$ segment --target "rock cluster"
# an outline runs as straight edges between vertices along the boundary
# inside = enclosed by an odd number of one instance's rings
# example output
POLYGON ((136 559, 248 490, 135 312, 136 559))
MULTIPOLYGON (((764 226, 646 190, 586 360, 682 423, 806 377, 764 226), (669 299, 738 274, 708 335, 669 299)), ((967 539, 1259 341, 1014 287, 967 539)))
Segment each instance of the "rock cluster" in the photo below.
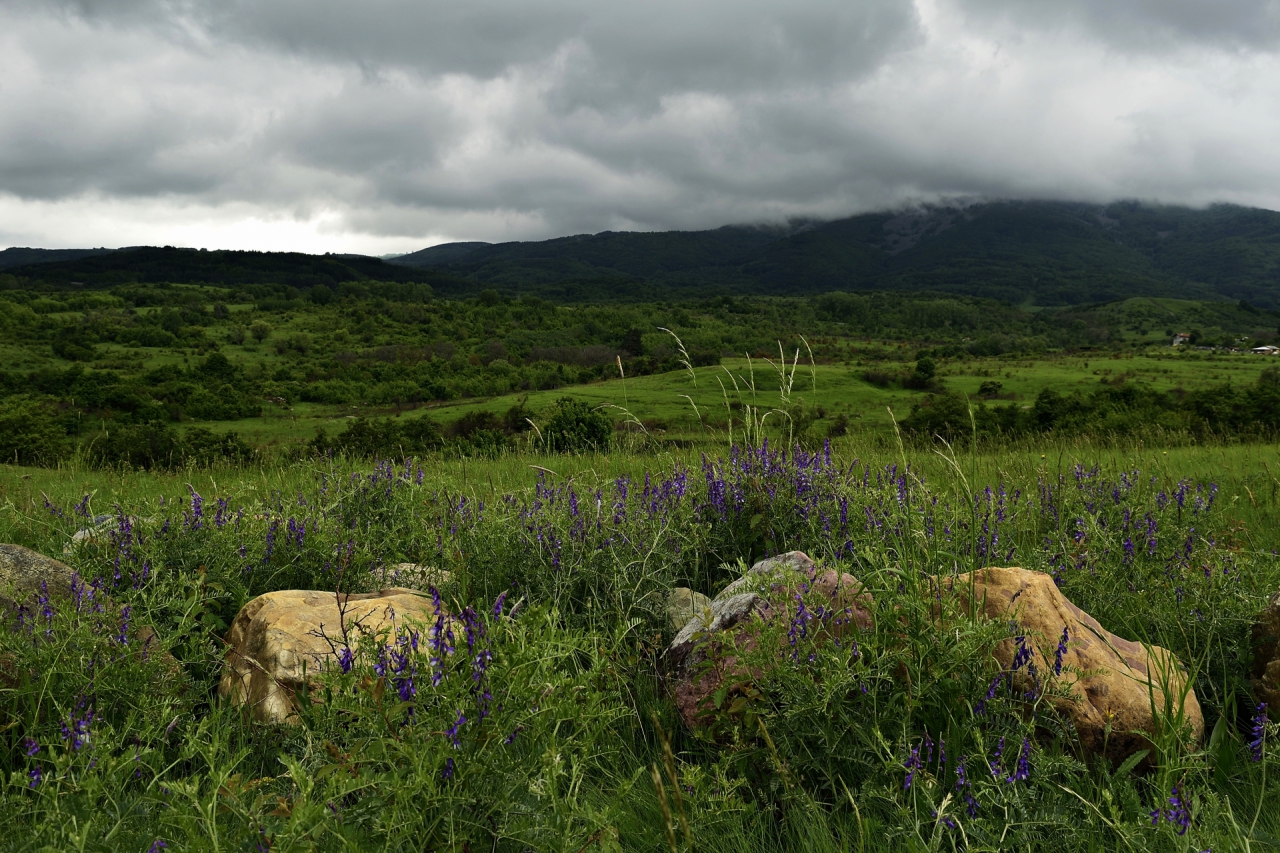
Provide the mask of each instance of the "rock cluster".
POLYGON ((821 573, 806 553, 794 551, 756 563, 744 576, 726 587, 679 630, 666 653, 674 682, 673 694, 682 719, 692 728, 711 707, 712 696, 723 687, 748 683, 755 677, 738 658, 737 651, 756 648, 761 627, 781 618, 790 618, 797 609, 793 600, 803 592, 820 603, 808 612, 816 618, 805 622, 838 638, 855 629, 869 630, 872 626, 872 599, 855 577, 830 570, 821 573))
MULTIPOLYGON (((1018 625, 1020 638, 999 642, 994 655, 1017 694, 1042 698, 1076 730, 1082 752, 1121 760, 1143 749, 1151 749, 1161 726, 1173 726, 1189 748, 1200 742, 1205 728, 1202 712, 1187 674, 1168 650, 1132 642, 1110 632, 1062 595, 1049 575, 1017 568, 990 568, 943 582, 942 589, 958 598, 962 609, 973 606, 976 616, 1018 625)), ((854 576, 819 569, 803 552, 792 552, 760 562, 689 616, 666 651, 674 698, 684 722, 694 728, 702 723, 718 691, 749 685, 757 676, 739 659, 742 651, 757 648, 763 626, 782 618, 794 621, 799 611, 812 621, 817 607, 823 608, 813 628, 836 636, 873 629, 873 600, 854 576)), ((1273 600, 1272 658, 1280 633, 1280 598, 1273 600)), ((667 612, 673 617, 687 613, 672 602, 667 612)), ((1279 659, 1268 671, 1280 677, 1279 659)))

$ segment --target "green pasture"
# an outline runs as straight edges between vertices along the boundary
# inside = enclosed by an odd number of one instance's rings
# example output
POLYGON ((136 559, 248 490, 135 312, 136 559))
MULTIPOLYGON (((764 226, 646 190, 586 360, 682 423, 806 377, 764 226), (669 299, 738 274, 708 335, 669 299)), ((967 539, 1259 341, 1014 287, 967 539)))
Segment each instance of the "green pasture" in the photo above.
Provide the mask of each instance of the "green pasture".
MULTIPOLYGON (((711 436, 726 437, 730 418, 739 434, 752 406, 762 418, 772 410, 803 404, 819 415, 819 428, 840 414, 848 417, 850 429, 887 436, 892 434, 892 418, 902 419, 927 392, 877 387, 862 378, 868 370, 897 374, 909 370, 914 363, 810 364, 802 352, 797 362, 790 352, 784 369, 780 360, 725 358, 720 365, 639 377, 619 378, 549 390, 429 404, 411 409, 339 407, 299 402, 284 407, 264 401, 260 418, 229 422, 187 422, 219 431, 234 429, 256 445, 277 446, 310 439, 321 426, 330 432, 341 429, 344 421, 358 415, 412 417, 424 414, 446 424, 474 411, 489 411, 499 416, 522 401, 534 414, 568 395, 610 409, 614 421, 639 420, 653 437, 688 441, 711 436)), ((1246 354, 1168 350, 1131 354, 1058 355, 1039 358, 982 358, 939 362, 940 387, 970 396, 977 403, 983 382, 1001 382, 1000 394, 986 399, 989 405, 1029 405, 1043 388, 1064 392, 1092 390, 1101 383, 1139 383, 1160 391, 1202 389, 1223 384, 1252 385, 1263 369, 1280 363, 1276 358, 1246 354)), ((766 432, 784 436, 787 421, 777 413, 766 418, 766 432)), ((262 346, 256 356, 279 358, 262 346)))

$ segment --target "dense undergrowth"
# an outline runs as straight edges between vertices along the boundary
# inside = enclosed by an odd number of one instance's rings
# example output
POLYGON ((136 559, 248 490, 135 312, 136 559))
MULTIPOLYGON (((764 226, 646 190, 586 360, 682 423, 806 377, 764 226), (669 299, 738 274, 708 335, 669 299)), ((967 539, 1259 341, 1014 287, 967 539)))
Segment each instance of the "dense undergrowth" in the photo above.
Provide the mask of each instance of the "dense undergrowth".
POLYGON ((844 445, 814 451, 735 447, 715 455, 678 457, 509 457, 485 463, 311 461, 286 470, 140 475, 71 495, 89 472, 31 472, 47 482, 3 474, 0 537, 58 556, 76 531, 111 516, 65 558, 80 573, 72 595, 41 597, 0 638, 0 662, 16 676, 0 686, 0 738, 7 848, 29 850, 876 850, 881 849, 1266 850, 1278 845, 1276 747, 1247 690, 1251 618, 1280 584, 1272 446, 1222 451, 1222 464, 1181 451, 1017 454, 994 458, 871 452, 844 445), (1010 694, 990 652, 1013 628, 935 612, 929 577, 1010 564, 1050 572, 1072 600, 1117 634, 1170 648, 1192 672, 1211 736, 1197 753, 1179 752, 1173 727, 1154 744, 1151 772, 1085 760, 1041 702, 1010 694), (683 584, 713 595, 755 559, 792 548, 856 575, 875 594, 878 627, 841 644, 815 629, 804 602, 756 662, 762 677, 722 701, 700 735, 685 731, 666 696, 662 652, 671 635, 663 617, 666 591, 683 584), (216 698, 224 633, 235 612, 254 595, 281 588, 364 590, 395 584, 401 561, 449 570, 436 606, 459 621, 400 626, 393 636, 358 640, 333 627, 339 662, 305 701, 299 726, 257 725, 216 698))

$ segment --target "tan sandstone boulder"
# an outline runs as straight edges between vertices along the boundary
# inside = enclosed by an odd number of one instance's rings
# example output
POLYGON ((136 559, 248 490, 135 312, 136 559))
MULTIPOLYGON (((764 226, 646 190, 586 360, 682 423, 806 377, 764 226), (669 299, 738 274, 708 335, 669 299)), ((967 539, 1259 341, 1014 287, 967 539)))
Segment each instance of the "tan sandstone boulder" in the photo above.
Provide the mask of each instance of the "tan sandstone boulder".
POLYGON ((712 602, 681 629, 667 650, 667 662, 674 684, 672 691, 683 721, 692 728, 700 724, 700 717, 712 708, 712 696, 723 686, 745 686, 755 678, 734 652, 757 647, 760 628, 779 619, 795 619, 798 606, 794 596, 801 593, 807 602, 805 622, 806 631, 821 631, 836 639, 853 631, 873 628, 871 596, 853 576, 832 570, 820 571, 806 554, 796 551, 758 562, 748 573, 722 590, 712 602))
POLYGON ((409 621, 421 624, 435 621, 433 599, 403 588, 388 588, 375 593, 340 595, 331 591, 287 590, 264 594, 247 603, 235 618, 226 638, 228 649, 218 694, 236 705, 249 705, 255 718, 265 722, 296 722, 295 695, 324 667, 337 665, 337 653, 344 647, 343 626, 353 647, 360 635, 394 631, 409 621))
MULTIPOLYGON (((959 596, 962 607, 968 607, 970 583, 980 615, 1019 623, 1037 675, 1033 678, 1025 665, 1013 674, 1014 687, 1022 694, 1047 684, 1056 664, 1057 648, 1065 627, 1069 638, 1062 660, 1063 672, 1054 685, 1069 688, 1069 698, 1046 694, 1045 701, 1074 726, 1085 754, 1103 754, 1118 762, 1140 750, 1151 748, 1158 723, 1151 706, 1163 717, 1182 712, 1190 745, 1199 744, 1204 732, 1203 715, 1193 688, 1187 684, 1187 675, 1171 652, 1159 647, 1142 645, 1114 635, 1061 594, 1050 575, 1018 568, 992 567, 958 577, 946 584, 959 596)), ((996 658, 1009 671, 1019 650, 1012 638, 997 645, 996 658)))
POLYGON ((1268 712, 1274 720, 1280 720, 1280 591, 1270 598, 1266 607, 1255 622, 1252 638, 1253 654, 1252 686, 1256 699, 1267 704, 1268 712))

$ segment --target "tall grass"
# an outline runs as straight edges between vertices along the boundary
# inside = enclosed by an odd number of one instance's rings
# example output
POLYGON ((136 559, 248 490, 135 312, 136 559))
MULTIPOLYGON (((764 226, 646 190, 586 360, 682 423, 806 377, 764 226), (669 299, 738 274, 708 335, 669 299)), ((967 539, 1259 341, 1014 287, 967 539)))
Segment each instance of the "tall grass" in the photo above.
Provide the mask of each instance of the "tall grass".
POLYGON ((1264 849, 1280 831, 1280 814, 1262 805, 1277 795, 1272 738, 1253 761, 1254 706, 1247 687, 1249 621, 1278 587, 1276 448, 1043 445, 945 457, 929 449, 867 446, 855 436, 811 451, 715 444, 681 451, 366 464, 326 459, 287 466, 160 473, 5 468, 0 476, 0 538, 56 555, 98 513, 113 518, 66 558, 92 593, 35 603, 21 628, 0 632, 0 736, 11 849, 147 850, 161 840, 172 849, 848 850, 853 849, 1264 849), (1071 599, 1119 635, 1167 647, 1190 666, 1214 741, 1198 754, 1168 753, 1148 775, 1081 757, 1069 729, 1004 692, 987 698, 998 668, 990 652, 1009 628, 954 615, 939 629, 927 579, 996 563, 1051 572, 1071 599), (395 583, 400 561, 450 570, 440 607, 460 617, 448 650, 435 646, 430 624, 354 645, 351 665, 322 673, 296 727, 257 725, 215 698, 225 626, 251 596, 285 587, 365 590, 395 583), (859 577, 877 599, 877 629, 838 646, 806 620, 784 624, 753 665, 761 676, 722 703, 699 734, 684 730, 666 696, 664 594, 678 584, 713 595, 754 559, 795 548, 859 577), (148 645, 136 630, 151 624, 159 638, 148 645))

